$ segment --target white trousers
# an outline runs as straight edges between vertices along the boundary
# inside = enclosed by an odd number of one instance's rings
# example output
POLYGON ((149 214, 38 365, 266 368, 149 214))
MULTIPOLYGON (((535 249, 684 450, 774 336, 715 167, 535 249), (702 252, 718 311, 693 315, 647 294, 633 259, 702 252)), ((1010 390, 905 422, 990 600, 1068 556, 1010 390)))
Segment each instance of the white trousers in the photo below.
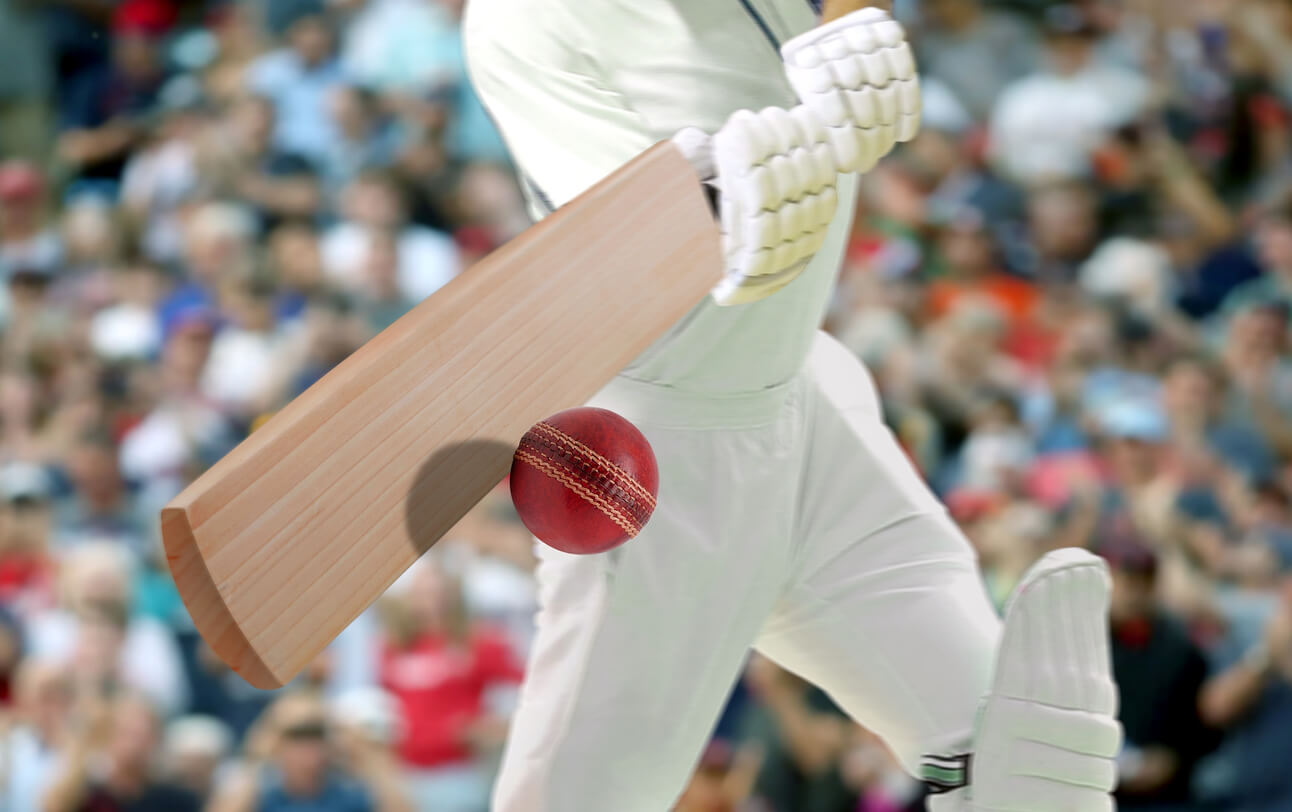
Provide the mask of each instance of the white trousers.
POLYGON ((838 343, 820 333, 802 373, 784 389, 731 398, 685 398, 658 387, 619 380, 592 401, 634 421, 653 445, 661 471, 658 508, 643 532, 624 546, 599 556, 569 556, 540 545, 538 631, 491 808, 498 812, 667 812, 680 793, 751 647, 824 689, 850 716, 882 737, 915 775, 927 756, 947 758, 966 752, 978 703, 988 688, 1000 624, 980 580, 972 550, 883 425, 872 381, 860 362, 838 343))

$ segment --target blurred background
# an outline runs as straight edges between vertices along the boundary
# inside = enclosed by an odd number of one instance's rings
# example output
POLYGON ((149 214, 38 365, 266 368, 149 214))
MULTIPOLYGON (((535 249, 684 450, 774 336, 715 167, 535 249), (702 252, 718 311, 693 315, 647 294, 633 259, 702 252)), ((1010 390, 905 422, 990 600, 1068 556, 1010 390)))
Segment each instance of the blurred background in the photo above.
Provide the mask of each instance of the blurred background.
MULTIPOLYGON (((530 541, 503 492, 485 501, 286 690, 256 692, 222 666, 195 634, 159 555, 158 508, 267 417, 403 312, 528 225, 505 151, 465 78, 456 0, 0 0, 0 811, 483 811, 531 636, 535 600, 530 541)), ((1121 809, 1292 811, 1292 153, 1292 0, 897 1, 925 72, 925 130, 865 178, 848 257, 826 325, 874 370, 893 430, 979 550, 989 592, 1000 604, 1027 566, 1053 546, 1086 545, 1108 558, 1114 573, 1112 636, 1125 732, 1121 809)), ((847 721, 820 691, 753 657, 676 812, 901 812, 920 808, 920 792, 870 734, 847 721)))

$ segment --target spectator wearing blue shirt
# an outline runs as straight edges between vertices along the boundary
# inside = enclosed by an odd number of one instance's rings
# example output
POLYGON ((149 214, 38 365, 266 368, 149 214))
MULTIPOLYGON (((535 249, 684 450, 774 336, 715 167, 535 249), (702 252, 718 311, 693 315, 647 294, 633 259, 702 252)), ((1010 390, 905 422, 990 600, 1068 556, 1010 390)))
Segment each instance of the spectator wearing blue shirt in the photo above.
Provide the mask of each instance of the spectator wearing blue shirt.
POLYGON ((335 52, 335 37, 323 4, 317 0, 281 0, 281 6, 291 6, 293 13, 285 15, 285 46, 258 59, 249 67, 248 84, 252 91, 272 101, 276 112, 275 145, 284 152, 298 154, 313 160, 323 160, 334 151, 339 135, 330 107, 331 94, 343 83, 343 73, 335 52))
POLYGON ((284 694, 272 705, 248 736, 246 759, 238 774, 220 787, 211 807, 214 812, 413 812, 405 797, 397 769, 387 749, 358 747, 329 719, 320 697, 305 690, 284 694), (339 746, 348 752, 344 770, 333 757, 339 746))

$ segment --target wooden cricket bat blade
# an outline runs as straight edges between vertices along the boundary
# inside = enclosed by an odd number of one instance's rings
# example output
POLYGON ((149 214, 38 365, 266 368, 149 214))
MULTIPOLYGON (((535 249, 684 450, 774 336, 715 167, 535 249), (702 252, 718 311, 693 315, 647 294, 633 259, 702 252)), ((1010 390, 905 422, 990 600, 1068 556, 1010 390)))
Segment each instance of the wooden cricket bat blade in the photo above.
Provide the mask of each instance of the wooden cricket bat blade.
POLYGON ((198 478, 161 512, 161 532, 172 576, 198 631, 221 659, 255 687, 275 688, 288 682, 507 474, 515 447, 529 426, 562 409, 582 404, 702 300, 721 277, 723 264, 718 230, 694 170, 676 149, 665 143, 653 147, 441 289, 349 357, 198 478))

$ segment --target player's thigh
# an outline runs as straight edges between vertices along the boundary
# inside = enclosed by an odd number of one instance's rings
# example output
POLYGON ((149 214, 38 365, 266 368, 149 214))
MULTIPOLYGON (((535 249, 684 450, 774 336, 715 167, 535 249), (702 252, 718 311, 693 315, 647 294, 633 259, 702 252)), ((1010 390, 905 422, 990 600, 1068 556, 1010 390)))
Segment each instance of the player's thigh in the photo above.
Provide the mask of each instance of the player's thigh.
POLYGON ((795 532, 797 547, 791 587, 778 606, 757 644, 765 653, 824 688, 856 719, 884 738, 913 771, 922 752, 946 753, 968 736, 979 699, 986 690, 1000 624, 985 592, 972 548, 941 506, 882 421, 874 385, 860 362, 838 343, 822 335, 808 360, 812 389, 811 418, 795 532))
POLYGON ((908 516, 842 550, 814 570, 801 572, 770 618, 755 644, 762 653, 824 689, 856 721, 882 737, 911 773, 921 774, 921 765, 966 753, 978 704, 988 688, 1000 622, 984 590, 972 551, 943 512, 908 516))
MULTIPOLYGON (((640 535, 610 554, 572 557, 540 545, 538 630, 494 798, 494 812, 559 812, 608 809, 653 812, 670 808, 685 783, 758 630, 785 582, 788 524, 779 533, 787 541, 777 544, 772 530, 775 521, 757 506, 774 504, 765 479, 747 471, 740 482, 706 481, 726 453, 710 434, 696 433, 689 442, 644 429, 660 463, 661 487, 657 511, 640 535), (725 501, 739 491, 745 511, 734 511, 725 501)), ((754 470, 767 461, 752 460, 754 470)))

